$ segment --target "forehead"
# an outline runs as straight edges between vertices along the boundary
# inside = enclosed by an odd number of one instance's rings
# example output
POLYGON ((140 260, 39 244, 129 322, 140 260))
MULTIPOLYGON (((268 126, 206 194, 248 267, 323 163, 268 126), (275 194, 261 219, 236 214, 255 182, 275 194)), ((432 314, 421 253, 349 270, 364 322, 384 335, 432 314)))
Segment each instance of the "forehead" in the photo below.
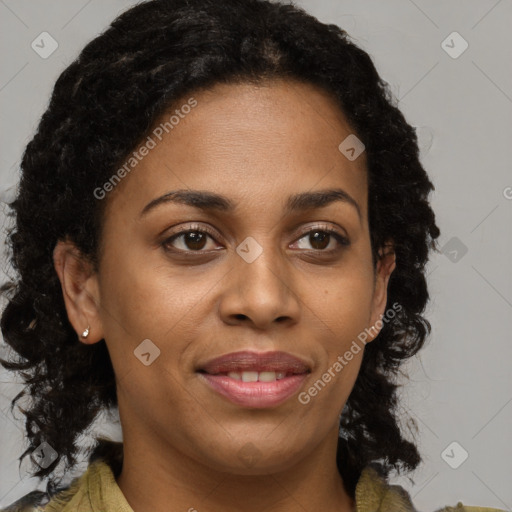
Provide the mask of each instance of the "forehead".
POLYGON ((340 186, 357 199, 363 213, 366 209, 366 158, 364 152, 352 162, 337 147, 353 132, 340 109, 328 93, 312 85, 291 81, 277 80, 258 84, 222 84, 183 97, 159 118, 150 134, 153 146, 116 188, 112 202, 127 208, 143 209, 148 202, 169 191, 180 189, 210 190, 231 198, 238 204, 265 202, 275 204, 278 197, 306 191, 340 186), (193 108, 183 107, 192 104, 193 108))
MULTIPOLYGON (((164 136, 164 141, 174 145, 194 143, 194 147, 212 151, 217 147, 221 148, 227 146, 233 150, 242 147, 242 152, 260 151, 263 146, 271 149, 279 146, 283 150, 292 150, 293 154, 286 153, 282 155, 292 160, 294 156, 304 159, 310 156, 339 157, 338 147, 341 142, 340 138, 353 133, 344 115, 333 98, 325 91, 310 84, 287 80, 270 80, 257 85, 247 83, 233 84, 219 84, 194 96, 198 105, 192 112, 180 120, 180 126, 174 127, 168 137, 164 136), (190 137, 192 129, 196 137, 190 137)), ((177 109, 186 103, 187 96, 176 103, 177 109)), ((170 116, 166 113, 156 124, 161 125, 170 116)), ((364 168, 363 158, 353 166, 364 168)), ((263 152, 261 160, 266 158, 263 152)))

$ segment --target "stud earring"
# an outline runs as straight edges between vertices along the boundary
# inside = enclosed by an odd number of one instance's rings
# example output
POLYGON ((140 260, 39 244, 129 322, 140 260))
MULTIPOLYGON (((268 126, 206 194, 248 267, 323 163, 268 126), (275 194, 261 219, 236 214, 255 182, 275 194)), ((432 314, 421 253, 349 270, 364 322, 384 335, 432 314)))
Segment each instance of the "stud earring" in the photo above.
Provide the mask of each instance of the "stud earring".
POLYGON ((88 337, 90 331, 90 327, 88 324, 88 327, 83 331, 82 335, 81 335, 84 339, 88 337))

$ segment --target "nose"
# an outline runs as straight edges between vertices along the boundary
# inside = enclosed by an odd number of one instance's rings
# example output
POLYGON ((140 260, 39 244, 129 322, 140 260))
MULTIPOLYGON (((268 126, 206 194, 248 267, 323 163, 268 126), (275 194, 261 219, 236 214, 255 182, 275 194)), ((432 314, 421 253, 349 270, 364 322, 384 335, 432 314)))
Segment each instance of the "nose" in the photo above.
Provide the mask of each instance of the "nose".
POLYGON ((221 296, 219 309, 222 320, 226 323, 232 325, 248 324, 258 329, 267 329, 275 323, 292 325, 298 322, 301 309, 300 302, 294 283, 292 272, 287 267, 281 256, 267 246, 255 260, 250 263, 236 253, 233 254, 233 268, 225 277, 225 288, 221 296))

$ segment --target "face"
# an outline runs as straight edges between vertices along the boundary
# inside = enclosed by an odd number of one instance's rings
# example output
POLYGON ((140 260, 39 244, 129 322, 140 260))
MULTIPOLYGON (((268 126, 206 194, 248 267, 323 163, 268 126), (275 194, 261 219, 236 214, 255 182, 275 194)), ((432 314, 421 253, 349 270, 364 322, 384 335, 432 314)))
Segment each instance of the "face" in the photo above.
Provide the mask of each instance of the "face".
MULTIPOLYGON (((347 158, 337 147, 353 131, 329 96, 313 86, 276 80, 262 85, 221 85, 194 95, 195 107, 180 110, 178 121, 151 149, 107 196, 99 272, 88 276, 80 293, 65 297, 70 319, 80 333, 90 323, 89 344, 105 339, 114 366, 124 438, 147 439, 148 446, 173 449, 212 468, 239 474, 253 474, 283 469, 310 453, 338 427, 338 418, 357 378, 365 346, 313 395, 307 391, 345 354, 361 332, 371 327, 385 311, 387 281, 395 263, 384 258, 375 269, 372 264, 368 217, 366 161, 364 151, 356 160, 347 158), (309 369, 304 375, 292 377, 291 395, 275 402, 230 398, 217 391, 199 370, 216 357, 239 351, 267 352, 282 351, 300 359, 309 369), (198 200, 168 195, 177 191, 209 193, 198 200), (251 466, 247 464, 247 451, 258 455, 251 466), (319 200, 329 189, 338 191, 319 200), (211 193, 222 197, 211 201, 211 193)), ((61 280, 65 271, 56 251, 56 264, 61 280)))

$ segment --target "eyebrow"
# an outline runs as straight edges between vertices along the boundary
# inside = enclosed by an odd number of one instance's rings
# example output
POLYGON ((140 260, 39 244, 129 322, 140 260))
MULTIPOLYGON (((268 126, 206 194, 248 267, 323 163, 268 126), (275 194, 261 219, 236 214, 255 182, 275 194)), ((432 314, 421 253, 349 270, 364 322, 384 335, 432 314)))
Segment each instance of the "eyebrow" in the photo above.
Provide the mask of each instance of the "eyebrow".
MULTIPOLYGON (((170 203, 177 203, 189 206, 205 211, 233 212, 239 205, 226 197, 210 191, 192 190, 187 190, 183 189, 169 192, 153 200, 146 205, 141 212, 140 217, 143 217, 160 205, 170 203)), ((288 197, 285 207, 285 214, 290 214, 295 212, 323 208, 335 202, 342 202, 350 205, 355 208, 361 222, 362 220, 362 214, 359 205, 347 192, 340 188, 326 189, 295 194, 288 197)))

